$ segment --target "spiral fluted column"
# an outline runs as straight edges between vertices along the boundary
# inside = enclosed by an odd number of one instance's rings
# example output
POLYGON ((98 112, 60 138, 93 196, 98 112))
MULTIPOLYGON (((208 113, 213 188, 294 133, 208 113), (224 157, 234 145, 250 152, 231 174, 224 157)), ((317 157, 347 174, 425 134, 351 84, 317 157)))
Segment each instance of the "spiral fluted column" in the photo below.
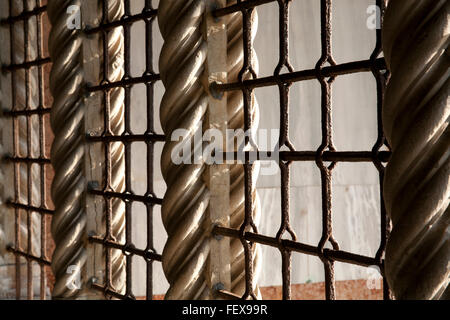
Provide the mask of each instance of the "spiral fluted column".
POLYGON ((203 176, 206 166, 202 161, 196 161, 203 164, 184 164, 176 165, 172 162, 171 155, 173 149, 178 142, 171 142, 172 132, 177 129, 188 129, 188 134, 182 141, 189 141, 197 133, 202 135, 202 126, 208 105, 208 96, 201 78, 204 76, 207 46, 202 34, 202 26, 205 10, 205 0, 178 1, 174 0, 161 0, 158 12, 158 20, 164 43, 159 61, 161 78, 166 90, 161 103, 160 114, 162 128, 167 137, 161 160, 162 173, 167 185, 167 189, 162 206, 162 218, 168 237, 162 256, 163 269, 170 286, 165 299, 206 299, 209 293, 204 273, 209 253, 209 239, 204 225, 208 214, 209 194, 203 176))
POLYGON ((86 234, 86 220, 84 200, 86 186, 84 176, 84 108, 82 96, 83 84, 82 59, 82 40, 80 30, 68 28, 66 11, 69 6, 81 6, 81 0, 48 0, 48 14, 52 27, 49 39, 49 49, 53 64, 50 76, 50 89, 54 98, 51 114, 51 124, 55 137, 51 152, 51 158, 55 173, 51 191, 55 209, 51 229, 55 245, 55 249, 52 260, 52 269, 55 276, 55 286, 53 292, 53 299, 72 299, 77 297, 81 291, 74 286, 66 285, 74 282, 74 278, 80 275, 75 272, 68 272, 70 266, 83 270, 86 262, 86 252, 85 248, 86 234))
MULTIPOLYGON (((243 66, 244 57, 243 44, 243 36, 242 17, 241 13, 237 12, 226 17, 227 21, 228 53, 228 83, 239 81, 239 74, 243 66)), ((244 171, 243 165, 239 164, 233 164, 230 169, 231 190, 230 191, 230 213, 231 221, 230 226, 234 229, 239 229, 244 220, 245 212, 244 171)), ((245 258, 244 249, 239 239, 232 239, 230 244, 231 248, 231 280, 232 278, 231 290, 234 294, 241 295, 245 293, 245 258)), ((238 91, 233 91, 228 94, 227 108, 228 110, 228 128, 233 130, 244 129, 244 105, 242 92, 238 91)), ((259 110, 257 102, 254 96, 252 110, 252 131, 256 132, 259 122, 259 110)), ((256 222, 260 219, 259 197, 256 191, 256 183, 253 183, 254 211, 253 216, 256 222)), ((256 10, 253 15, 252 24, 252 43, 256 34, 258 22, 256 10)), ((259 252, 257 251, 253 254, 255 271, 259 270, 259 252)), ((257 57, 254 53, 252 59, 255 71, 258 72, 258 62, 257 57)), ((253 285, 256 287, 258 272, 254 272, 253 281, 253 285)), ((255 163, 253 175, 258 175, 258 167, 255 163)), ((236 3, 236 0, 230 0, 226 2, 228 6, 236 3)))
MULTIPOLYGON (((162 219, 168 234, 168 241, 163 252, 163 268, 171 286, 166 295, 166 299, 204 299, 211 296, 207 284, 206 268, 209 251, 210 226, 207 226, 208 208, 210 195, 205 178, 206 166, 203 162, 176 165, 172 162, 171 155, 178 141, 171 141, 172 133, 177 129, 186 129, 188 134, 183 137, 183 142, 188 143, 198 135, 202 136, 202 127, 206 127, 206 114, 208 107, 208 93, 206 80, 207 38, 204 34, 206 2, 202 0, 185 1, 163 0, 160 4, 158 16, 161 33, 165 41, 160 58, 160 67, 161 77, 166 89, 161 105, 161 123, 167 139, 162 156, 161 164, 163 176, 167 184, 167 190, 162 207, 162 219)), ((237 13, 226 18, 228 38, 228 81, 236 81, 243 64, 242 18, 237 13)), ((244 219, 244 179, 243 166, 237 164, 230 167, 231 174, 230 207, 231 227, 239 229, 244 219)), ((230 244, 231 270, 231 289, 233 293, 242 294, 245 290, 245 271, 244 250, 239 240, 232 240, 230 244)), ((243 128, 244 122, 242 93, 236 92, 228 97, 228 110, 229 128, 234 129, 243 128)), ((255 101, 252 110, 255 129, 258 122, 258 109, 255 101)), ((258 219, 258 198, 254 190, 255 207, 254 219, 258 219)), ((255 15, 252 21, 256 30, 257 20, 255 15)), ((253 254, 255 267, 258 255, 253 254)), ((191 147, 196 160, 195 150, 191 147)))
POLYGON ((448 296, 450 245, 449 223, 450 219, 449 201, 450 193, 450 134, 448 125, 450 113, 449 97, 449 24, 450 2, 437 0, 408 1, 400 0, 390 0, 384 20, 383 41, 385 55, 391 76, 386 92, 383 118, 387 139, 392 149, 392 157, 386 169, 384 188, 386 208, 392 219, 393 229, 387 245, 385 271, 389 284, 397 299, 437 299, 448 296))
MULTIPOLYGON (((124 73, 124 37, 123 28, 115 28, 108 33, 108 71, 107 80, 111 82, 116 82, 122 80, 124 73)), ((108 187, 114 192, 121 193, 125 192, 125 148, 123 143, 110 143, 111 176, 108 187)), ((124 122, 124 102, 125 92, 124 88, 112 88, 109 93, 109 124, 108 133, 117 136, 121 135, 125 129, 124 122)), ((111 199, 112 210, 111 223, 111 235, 114 241, 124 244, 125 238, 125 203, 119 199, 111 199)), ((125 293, 125 283, 126 272, 125 268, 126 260, 122 250, 112 250, 111 254, 112 284, 116 292, 125 293)), ((123 0, 108 0, 108 21, 112 22, 120 20, 124 14, 124 5, 123 0)))

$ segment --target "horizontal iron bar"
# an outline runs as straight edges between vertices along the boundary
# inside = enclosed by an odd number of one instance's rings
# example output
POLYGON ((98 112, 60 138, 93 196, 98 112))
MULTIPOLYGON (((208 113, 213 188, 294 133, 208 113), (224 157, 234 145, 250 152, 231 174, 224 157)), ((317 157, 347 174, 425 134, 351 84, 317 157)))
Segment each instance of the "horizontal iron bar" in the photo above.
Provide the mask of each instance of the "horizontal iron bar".
POLYGON ((87 27, 84 31, 85 33, 89 35, 100 32, 105 31, 106 31, 129 24, 143 20, 151 18, 156 17, 157 13, 156 9, 152 10, 145 10, 142 12, 138 14, 129 16, 113 22, 102 24, 96 27, 91 28, 87 27))
POLYGON ((112 192, 97 190, 92 190, 93 189, 89 190, 89 192, 94 195, 98 196, 102 196, 108 198, 114 198, 136 202, 148 203, 149 204, 161 205, 162 203, 162 199, 156 197, 150 196, 143 196, 131 194, 124 193, 112 192))
MULTIPOLYGON (((380 266, 379 261, 374 258, 359 255, 339 250, 324 249, 323 256, 334 261, 336 261, 368 267, 374 265, 380 266)), ((320 257, 319 248, 310 245, 297 242, 290 240, 283 239, 281 242, 283 247, 291 251, 297 252, 314 256, 320 257)), ((275 238, 266 236, 250 232, 245 232, 244 236, 245 240, 252 242, 279 248, 279 241, 275 238)), ((217 226, 215 226, 213 230, 214 234, 240 239, 240 231, 233 229, 217 226)))
POLYGON ((382 151, 375 153, 368 151, 326 151, 321 156, 318 152, 310 151, 281 151, 280 154, 280 158, 285 161, 313 161, 317 159, 320 159, 324 161, 339 162, 369 162, 378 160, 382 162, 388 162, 392 152, 386 151, 382 151))
POLYGON ((325 78, 330 77, 361 72, 371 72, 373 67, 379 70, 383 70, 386 69, 386 64, 384 58, 380 58, 373 61, 371 60, 365 60, 346 63, 338 65, 325 67, 319 70, 315 69, 312 69, 282 74, 278 76, 272 76, 242 81, 244 82, 236 82, 224 84, 220 84, 215 82, 211 84, 211 90, 220 91, 224 92, 229 91, 247 89, 251 89, 276 85, 280 83, 291 83, 301 81, 316 79, 321 77, 325 78))
POLYGON ((25 62, 20 64, 16 64, 6 65, 2 66, 2 71, 13 71, 21 69, 29 69, 35 66, 38 66, 50 63, 52 59, 48 58, 41 58, 43 59, 38 59, 31 61, 25 62))
POLYGON ((135 246, 128 246, 109 240, 96 236, 92 236, 88 238, 91 242, 104 245, 106 247, 112 248, 124 251, 124 252, 133 254, 134 255, 140 256, 149 260, 160 261, 162 261, 162 256, 159 254, 146 250, 139 249, 134 247, 135 246))
POLYGON ((48 6, 44 5, 43 6, 37 7, 35 9, 27 11, 23 11, 23 12, 16 16, 11 16, 7 18, 3 19, 0 20, 0 25, 12 24, 18 21, 25 20, 32 17, 40 14, 46 11, 47 11, 47 7, 48 6))
POLYGON ((47 260, 40 257, 35 257, 37 256, 32 255, 16 249, 12 247, 9 247, 6 249, 15 255, 18 255, 24 257, 29 260, 32 260, 42 265, 45 265, 50 266, 51 264, 51 262, 47 260))
POLYGON ((92 289, 103 292, 106 296, 107 295, 111 296, 120 300, 136 300, 134 297, 126 295, 124 295, 110 289, 108 289, 101 285, 94 283, 92 283, 91 286, 92 289))
POLYGON ((102 91, 106 90, 120 87, 124 87, 136 84, 154 82, 160 80, 160 75, 158 74, 147 74, 149 75, 144 75, 140 77, 134 77, 115 82, 109 82, 103 83, 99 85, 93 86, 89 86, 89 84, 86 88, 87 92, 91 92, 102 91))
POLYGON ((132 135, 128 135, 110 136, 112 135, 96 136, 87 135, 87 140, 90 142, 145 142, 149 141, 154 142, 164 142, 165 140, 165 135, 155 134, 132 135))
MULTIPOLYGON (((391 151, 381 151, 377 153, 374 153, 370 151, 325 151, 322 155, 316 151, 279 151, 279 159, 285 161, 314 161, 318 159, 323 161, 338 162, 371 162, 375 161, 388 162, 391 155, 391 151)), ((251 153, 255 153, 256 161, 273 160, 274 152, 261 151, 257 152, 247 151, 242 154, 249 159, 251 153)), ((238 159, 238 156, 242 155, 238 152, 227 152, 225 153, 218 153, 218 157, 223 156, 232 159, 238 159)))
POLYGON ((10 110, 4 110, 1 114, 5 117, 15 117, 24 116, 41 115, 48 114, 51 112, 51 108, 37 108, 37 109, 17 110, 12 111, 10 110))
POLYGON ((6 203, 8 204, 7 205, 13 208, 21 209, 33 212, 35 212, 47 215, 52 215, 54 214, 54 210, 46 209, 48 208, 43 208, 32 206, 31 206, 10 201, 6 203))
POLYGON ((248 0, 243 2, 239 3, 223 8, 213 11, 213 16, 216 17, 221 17, 229 14, 247 9, 253 8, 260 5, 266 4, 271 2, 275 2, 278 0, 248 0))
POLYGON ((40 164, 42 165, 47 164, 51 164, 51 160, 46 158, 40 158, 20 157, 7 157, 9 156, 5 157, 5 161, 7 161, 15 163, 23 163, 40 164))

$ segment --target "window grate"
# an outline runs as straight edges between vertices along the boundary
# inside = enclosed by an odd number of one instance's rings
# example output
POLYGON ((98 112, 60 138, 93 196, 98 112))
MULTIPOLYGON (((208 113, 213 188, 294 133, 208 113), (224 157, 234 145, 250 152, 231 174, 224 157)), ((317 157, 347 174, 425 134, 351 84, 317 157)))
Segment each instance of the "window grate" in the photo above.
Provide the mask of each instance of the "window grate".
POLYGON ((0 21, 0 26, 9 32, 10 62, 2 67, 5 77, 10 77, 11 106, 4 105, 3 116, 7 124, 3 128, 11 128, 11 133, 3 132, 12 139, 10 154, 3 159, 13 167, 13 197, 5 203, 14 211, 14 243, 7 248, 15 257, 15 282, 16 300, 25 297, 22 292, 24 278, 26 281, 26 298, 30 300, 38 297, 43 300, 48 297, 48 289, 51 285, 50 267, 51 243, 48 239, 48 228, 53 212, 48 196, 49 180, 51 176, 50 160, 47 141, 52 136, 48 116, 50 111, 48 98, 46 94, 48 83, 44 76, 50 61, 44 45, 46 32, 46 3, 41 0, 31 0, 18 1, 8 0, 8 16, 0 21), (34 277, 37 272, 35 265, 39 266, 40 291, 36 293, 34 277), (25 259, 26 277, 24 277, 22 267, 25 259))
MULTIPOLYGON (((298 71, 294 71, 289 61, 289 7, 292 0, 239 0, 234 4, 214 11, 215 17, 222 17, 240 11, 243 19, 244 57, 244 65, 240 74, 252 72, 252 44, 251 37, 252 31, 251 16, 256 7, 272 2, 277 2, 279 7, 279 62, 272 77, 254 78, 225 84, 214 83, 211 89, 223 92, 241 90, 244 98, 245 130, 251 129, 252 125, 251 109, 253 89, 263 87, 278 86, 280 97, 280 138, 278 147, 289 149, 280 152, 281 188, 281 208, 282 222, 276 237, 268 237, 258 233, 252 221, 253 204, 252 193, 252 165, 247 152, 245 162, 245 220, 240 230, 217 226, 214 230, 214 234, 240 239, 245 249, 246 279, 246 290, 243 298, 255 297, 253 290, 252 253, 250 249, 254 243, 279 248, 282 258, 282 277, 283 299, 291 299, 291 253, 294 252, 319 257, 324 265, 326 299, 335 299, 334 261, 361 266, 377 266, 382 270, 384 298, 389 299, 390 293, 383 271, 383 258, 390 225, 384 206, 382 184, 384 172, 384 163, 388 161, 391 152, 381 150, 387 144, 384 135, 381 115, 383 98, 387 75, 384 59, 379 57, 381 53, 381 30, 376 30, 376 46, 369 60, 351 62, 338 65, 333 58, 331 41, 332 29, 332 0, 321 0, 321 40, 322 54, 314 69, 298 71), (381 207, 380 217, 381 221, 381 241, 376 257, 368 257, 340 250, 337 241, 333 238, 332 225, 332 172, 338 162, 372 162, 379 172, 381 207), (333 143, 332 128, 332 97, 331 93, 334 80, 337 76, 370 71, 375 77, 377 85, 378 137, 372 150, 360 152, 345 152, 337 151, 333 143), (290 165, 296 161, 315 161, 321 173, 322 203, 322 237, 317 247, 297 242, 289 220, 290 165), (316 79, 321 83, 322 100, 321 104, 322 144, 317 151, 297 151, 289 139, 289 89, 294 82, 302 81, 316 79), (286 233, 290 234, 291 240, 283 238, 286 233), (331 244, 332 249, 324 248, 327 243, 331 244), (287 73, 282 73, 282 69, 288 69, 287 73)), ((381 20, 386 6, 383 0, 377 0, 376 4, 381 10, 381 20)), ((233 297, 231 293, 221 292, 226 296, 233 297)), ((246 137, 247 145, 250 137, 246 137)))
POLYGON ((155 195, 153 177, 154 143, 164 142, 164 136, 156 133, 154 126, 154 87, 156 82, 160 80, 159 74, 155 73, 153 65, 153 30, 157 11, 152 5, 152 0, 146 0, 143 12, 136 14, 131 14, 131 0, 123 0, 124 10, 123 15, 116 19, 110 19, 108 9, 108 0, 102 0, 102 17, 99 25, 91 28, 87 27, 85 31, 87 35, 99 34, 101 43, 103 67, 100 84, 90 85, 85 89, 90 93, 99 92, 102 96, 104 112, 104 131, 99 135, 89 135, 87 139, 88 143, 103 143, 105 168, 104 176, 106 181, 103 188, 91 188, 88 192, 94 196, 103 198, 106 205, 105 219, 106 223, 106 231, 104 236, 91 236, 89 241, 103 247, 105 252, 105 278, 103 284, 94 283, 92 288, 102 291, 107 298, 124 299, 136 299, 132 289, 132 274, 133 256, 139 256, 145 260, 147 269, 146 280, 146 296, 148 300, 153 299, 153 263, 161 260, 161 255, 156 252, 153 241, 153 212, 154 206, 162 205, 162 200, 155 195), (131 152, 131 145, 135 142, 145 142, 147 151, 147 189, 144 195, 135 194, 132 189, 131 152), (139 77, 131 77, 131 29, 133 24, 141 21, 145 22, 145 73, 139 77), (146 88, 146 121, 147 127, 145 134, 135 134, 131 127, 131 93, 132 87, 139 84, 144 84, 146 88), (108 50, 110 33, 117 29, 123 30, 124 56, 123 76, 113 82, 110 78, 110 70, 111 63, 108 50), (146 208, 147 220, 147 246, 143 249, 136 248, 132 239, 132 205, 137 202, 144 204, 146 208), (114 159, 112 159, 112 148, 122 145, 124 149, 124 169, 123 173, 125 181, 123 190, 117 191, 112 185, 111 177, 113 173, 114 159), (111 110, 112 96, 116 90, 124 90, 123 104, 124 108, 123 132, 112 129, 112 121, 111 110), (123 241, 116 240, 112 230, 113 206, 116 201, 125 202, 125 235, 123 241), (114 270, 112 255, 114 251, 123 253, 125 257, 125 290, 121 291, 114 287, 112 279, 114 270))

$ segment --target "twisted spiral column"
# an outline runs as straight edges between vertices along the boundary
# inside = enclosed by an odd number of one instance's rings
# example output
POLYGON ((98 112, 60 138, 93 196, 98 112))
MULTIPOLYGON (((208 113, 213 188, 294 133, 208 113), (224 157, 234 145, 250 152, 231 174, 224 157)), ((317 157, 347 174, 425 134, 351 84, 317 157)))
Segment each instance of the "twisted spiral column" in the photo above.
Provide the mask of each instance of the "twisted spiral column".
POLYGON ((386 92, 383 119, 387 138, 392 150, 392 157, 387 167, 384 184, 386 208, 392 219, 393 229, 387 245, 385 272, 390 285, 397 299, 438 299, 449 295, 448 289, 450 250, 449 224, 450 220, 449 200, 450 192, 450 142, 449 121, 450 109, 448 97, 450 88, 448 79, 450 62, 448 49, 450 28, 449 24, 450 2, 437 0, 408 1, 400 0, 390 0, 384 20, 384 52, 391 73, 391 77, 386 92))
POLYGON ((76 266, 83 271, 86 262, 85 239, 86 219, 84 201, 85 188, 84 173, 84 109, 82 95, 83 83, 82 60, 82 39, 79 30, 68 28, 66 11, 69 6, 81 6, 81 0, 48 0, 48 14, 52 27, 49 39, 49 49, 53 64, 50 76, 50 89, 54 99, 51 114, 51 124, 55 137, 51 152, 51 158, 55 173, 51 191, 55 209, 51 229, 56 248, 52 260, 52 269, 55 276, 55 285, 52 298, 59 299, 69 299, 76 298, 80 291, 72 286, 67 286, 68 283, 73 283, 77 273, 67 273, 69 266, 76 266))
MULTIPOLYGON (((124 39, 123 28, 115 28, 108 33, 108 66, 109 72, 107 81, 116 82, 122 80, 124 73, 124 39)), ((111 170, 111 176, 110 187, 113 192, 122 193, 125 191, 125 148, 123 143, 116 142, 110 144, 111 170)), ((117 136, 122 134, 124 130, 124 100, 125 92, 124 88, 112 88, 109 93, 110 104, 109 117, 109 133, 117 136)), ((111 223, 111 235, 115 242, 124 243, 125 239, 125 205, 123 201, 119 199, 111 199, 112 210, 111 223)), ((116 291, 123 294, 125 292, 126 262, 125 256, 121 250, 112 250, 111 255, 112 285, 116 291)), ((108 0, 108 20, 112 22, 120 20, 124 14, 124 5, 123 0, 108 0)))
MULTIPOLYGON (((243 66, 244 57, 243 40, 242 15, 238 12, 227 16, 228 58, 227 64, 228 68, 228 82, 237 82, 239 79, 239 74, 243 66)), ((231 228, 239 229, 244 220, 245 212, 244 171, 243 165, 237 164, 233 164, 230 169, 231 190, 230 191, 230 206, 231 228)), ((244 249, 239 239, 232 239, 230 244, 231 250, 231 275, 232 283, 231 288, 232 292, 238 295, 243 295, 245 291, 245 258, 244 249)), ((242 92, 238 91, 233 91, 228 94, 227 108, 228 110, 228 128, 233 130, 244 129, 244 105, 242 92)), ((252 192, 254 201, 253 210, 253 215, 257 225, 260 218, 259 198, 256 189, 256 183, 252 183, 253 188, 252 192)), ((257 102, 253 97, 252 116, 252 131, 255 133, 259 123, 259 110, 257 102)), ((253 254, 254 262, 254 270, 253 283, 255 290, 260 265, 259 260, 260 254, 258 250, 253 254)), ((256 10, 254 13, 252 23, 252 43, 256 35, 257 27, 258 23, 256 10)), ((258 61, 257 57, 254 53, 252 59, 255 71, 258 72, 258 61)), ((256 177, 258 173, 258 166, 257 162, 254 166, 253 176, 256 177)), ((235 4, 237 0, 228 0, 227 6, 235 4)))
POLYGON ((159 65, 162 81, 166 89, 161 105, 160 112, 161 125, 167 138, 162 154, 161 165, 162 173, 167 185, 167 189, 162 206, 162 218, 168 237, 162 256, 163 269, 170 286, 165 299, 206 299, 209 293, 204 273, 209 253, 209 242, 205 224, 208 213, 209 193, 203 177, 206 167, 204 163, 175 165, 171 158, 172 149, 179 143, 170 141, 173 131, 177 129, 185 129, 189 131, 182 141, 187 144, 197 133, 202 135, 202 126, 208 105, 208 96, 202 81, 204 76, 207 46, 202 34, 202 26, 205 9, 205 0, 191 0, 185 1, 161 0, 158 12, 158 20, 161 32, 165 42, 161 53, 159 65))
MULTIPOLYGON (((163 252, 163 268, 171 287, 166 295, 166 299, 206 299, 209 295, 205 274, 207 261, 209 254, 209 226, 205 225, 207 221, 209 200, 209 192, 204 176, 206 164, 174 165, 170 156, 178 142, 171 142, 172 133, 177 129, 185 129, 189 132, 183 139, 183 143, 190 144, 197 134, 201 134, 208 106, 207 77, 205 73, 207 53, 207 44, 202 32, 205 14, 205 0, 180 1, 166 0, 161 1, 158 16, 161 33, 165 41, 160 58, 160 66, 161 78, 166 88, 166 92, 161 103, 161 122, 163 130, 168 138, 163 151, 161 165, 164 178, 167 184, 167 190, 162 207, 162 219, 168 234, 168 241, 163 252)), ((228 61, 230 81, 236 80, 243 64, 242 20, 237 13, 227 18, 229 43, 228 50, 229 57, 228 61)), ((242 165, 233 165, 231 169, 231 188, 230 192, 231 210, 231 227, 239 229, 244 219, 244 174, 242 165)), ((232 292, 243 295, 245 289, 245 271, 244 250, 239 240, 231 240, 231 270, 232 292)), ((230 129, 243 128, 244 119, 243 112, 243 100, 241 92, 230 95, 228 102, 230 129)), ((258 115, 256 102, 252 109, 256 128, 258 115)), ((258 216, 258 199, 255 190, 255 220, 258 216)), ((255 254, 255 267, 259 255, 255 254)), ((257 24, 256 16, 252 23, 257 24)))

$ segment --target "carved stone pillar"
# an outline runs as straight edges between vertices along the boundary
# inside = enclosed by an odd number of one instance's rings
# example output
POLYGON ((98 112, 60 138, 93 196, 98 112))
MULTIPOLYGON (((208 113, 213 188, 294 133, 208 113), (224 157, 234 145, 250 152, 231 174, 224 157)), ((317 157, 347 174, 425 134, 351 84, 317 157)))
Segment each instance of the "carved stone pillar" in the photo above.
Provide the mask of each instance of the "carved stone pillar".
POLYGON ((445 0, 426 0, 416 1, 390 0, 384 20, 383 41, 385 56, 391 75, 386 93, 383 118, 386 136, 392 149, 392 157, 386 169, 384 188, 386 208, 392 219, 393 229, 387 245, 385 272, 396 299, 436 299, 448 297, 450 246, 449 224, 450 220, 449 200, 450 194, 450 133, 448 125, 450 112, 449 95, 449 75, 450 59, 448 50, 450 29, 449 24, 450 2, 445 0))

